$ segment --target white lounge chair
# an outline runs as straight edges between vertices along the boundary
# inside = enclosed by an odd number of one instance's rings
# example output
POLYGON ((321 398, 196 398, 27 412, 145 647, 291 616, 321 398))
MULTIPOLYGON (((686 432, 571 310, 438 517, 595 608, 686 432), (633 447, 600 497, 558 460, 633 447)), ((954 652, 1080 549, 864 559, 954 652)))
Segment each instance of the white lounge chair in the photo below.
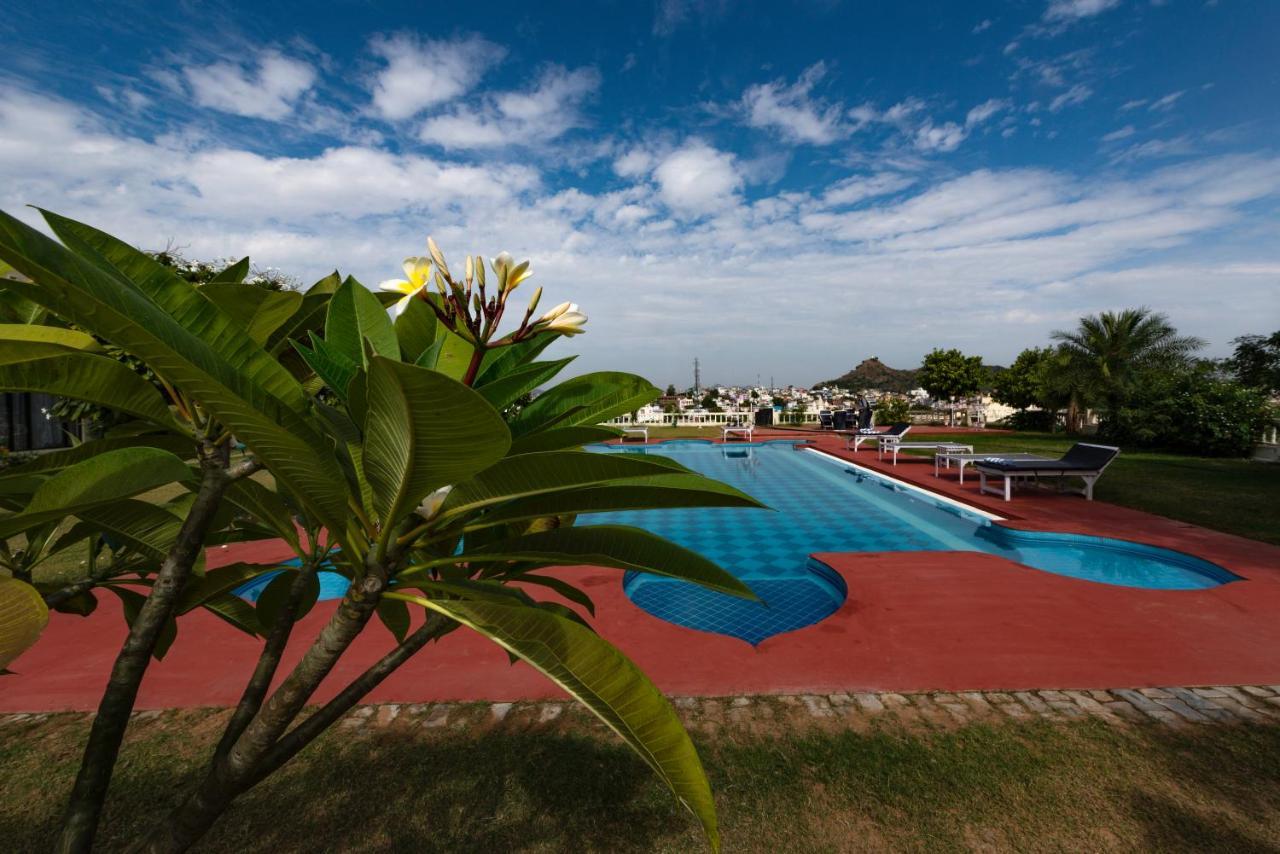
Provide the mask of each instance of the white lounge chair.
POLYGON ((892 465, 896 467, 899 451, 905 449, 933 449, 938 454, 972 452, 974 446, 951 442, 925 441, 903 442, 893 437, 886 437, 881 439, 878 449, 878 459, 882 459, 885 452, 890 452, 892 457, 892 465))
POLYGON ((726 425, 722 428, 722 441, 727 442, 732 438, 736 436, 746 441, 752 441, 753 437, 754 425, 750 423, 744 423, 746 424, 726 425))
POLYGON ((877 441, 883 438, 890 437, 900 438, 908 433, 912 426, 907 423, 895 423, 886 430, 876 430, 868 428, 854 431, 836 431, 846 439, 846 450, 851 450, 855 452, 859 449, 860 445, 868 441, 877 441))
POLYGON ((641 426, 634 426, 632 427, 623 427, 622 430, 623 435, 622 440, 624 443, 628 438, 639 437, 641 438, 646 445, 648 442, 648 428, 641 426))

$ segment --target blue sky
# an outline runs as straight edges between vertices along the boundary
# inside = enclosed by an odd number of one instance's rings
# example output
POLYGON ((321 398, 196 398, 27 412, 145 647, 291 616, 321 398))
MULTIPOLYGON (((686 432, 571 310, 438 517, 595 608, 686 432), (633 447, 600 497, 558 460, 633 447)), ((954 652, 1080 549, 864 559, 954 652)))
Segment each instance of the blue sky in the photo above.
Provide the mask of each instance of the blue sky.
POLYGON ((250 256, 309 281, 338 266, 371 286, 396 275, 401 257, 422 253, 429 232, 449 254, 510 252, 531 259, 548 301, 576 300, 590 318, 577 369, 633 369, 660 383, 687 384, 695 355, 707 380, 734 384, 762 377, 804 385, 839 374, 867 355, 910 367, 932 346, 956 346, 1000 364, 1087 312, 1146 304, 1225 355, 1231 337, 1280 327, 1280 66, 1275 53, 1280 4, 1266 0, 1023 0, 1019 2, 660 2, 587 4, 209 3, 112 3, 6 4, 0 23, 7 59, 0 73, 0 207, 15 213, 32 203, 93 222, 145 247, 180 246, 192 257, 250 256))

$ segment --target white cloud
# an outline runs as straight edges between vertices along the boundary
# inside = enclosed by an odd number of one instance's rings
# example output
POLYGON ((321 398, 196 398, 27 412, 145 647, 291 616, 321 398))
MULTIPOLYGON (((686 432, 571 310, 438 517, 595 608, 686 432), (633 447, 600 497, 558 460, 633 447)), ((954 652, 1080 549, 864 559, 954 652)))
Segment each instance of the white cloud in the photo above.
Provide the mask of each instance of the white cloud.
POLYGON ((616 174, 625 178, 636 178, 647 174, 653 167, 654 159, 652 154, 640 148, 635 148, 623 154, 614 161, 613 168, 616 174))
POLYGON ((882 173, 869 176, 855 176, 836 182, 823 193, 822 202, 824 206, 833 207, 852 205, 867 199, 891 194, 910 186, 916 182, 916 178, 896 173, 882 173))
POLYGON ((265 50, 258 55, 255 69, 231 62, 219 62, 208 65, 188 65, 181 70, 197 104, 214 109, 242 116, 273 120, 282 120, 292 113, 299 99, 313 87, 317 77, 316 69, 307 62, 286 56, 274 50, 265 50))
POLYGON ((1050 112, 1057 112, 1066 107, 1081 104, 1094 94, 1091 88, 1083 84, 1076 84, 1066 91, 1053 98, 1049 105, 1050 112))
POLYGON ((1104 135, 1101 140, 1104 142, 1113 142, 1125 139, 1135 134, 1135 129, 1133 125, 1127 125, 1123 127, 1104 135))
POLYGON ((1152 102, 1148 109, 1152 111, 1167 111, 1173 108, 1177 101, 1185 94, 1185 90, 1182 90, 1170 93, 1152 102))
POLYGON ((716 381, 738 381, 773 372, 786 381, 814 382, 873 352, 895 365, 910 366, 931 346, 957 346, 1001 363, 1083 313, 1144 303, 1169 312, 1182 331, 1210 338, 1217 356, 1257 318, 1280 315, 1279 256, 1273 240, 1248 241, 1252 204, 1280 200, 1280 158, 1273 156, 1193 157, 1151 173, 1119 167, 1092 176, 1047 169, 981 170, 965 173, 837 172, 807 188, 745 193, 740 161, 696 138, 675 149, 647 148, 619 155, 614 168, 628 180, 608 193, 519 164, 476 164, 352 144, 294 158, 243 151, 231 140, 165 137, 154 142, 122 133, 85 110, 50 97, 0 88, 0 207, 32 221, 28 201, 107 228, 130 242, 155 248, 173 240, 195 258, 251 254, 255 261, 313 280, 337 266, 369 283, 395 275, 400 257, 420 253, 429 231, 449 253, 508 251, 531 259, 549 302, 580 301, 592 318, 590 334, 574 341, 578 370, 637 370, 664 384, 682 377, 695 354, 716 381))
POLYGON ((851 130, 842 122, 843 104, 829 103, 812 97, 812 90, 826 73, 826 65, 820 61, 807 68, 794 84, 788 85, 782 80, 748 87, 742 96, 740 107, 748 126, 774 129, 785 139, 796 142, 826 145, 847 136, 851 130))
POLYGON ((504 58, 506 50, 477 36, 451 40, 429 40, 407 32, 388 36, 377 36, 370 41, 370 50, 387 65, 373 79, 371 92, 373 108, 383 118, 395 121, 411 118, 427 108, 449 102, 471 90, 487 70, 504 58))
POLYGON ((593 68, 582 68, 571 71, 559 66, 548 66, 528 90, 490 95, 475 103, 461 104, 446 113, 430 117, 423 123, 418 135, 422 141, 439 145, 447 149, 494 148, 504 146, 536 145, 556 139, 568 131, 584 124, 581 109, 582 103, 599 89, 601 75, 593 68))
POLYGON ((1148 99, 1134 99, 1125 102, 1120 108, 1120 110, 1125 112, 1142 107, 1148 103, 1148 99))
POLYGON ((733 155, 716 149, 699 139, 693 139, 661 159, 653 171, 662 200, 671 208, 682 214, 695 216, 723 209, 734 204, 744 181, 737 169, 733 155))
POLYGON ((967 136, 967 132, 965 128, 953 122, 947 122, 936 126, 931 122, 927 122, 916 131, 914 144, 917 149, 924 151, 950 152, 956 149, 967 136))
POLYGON ((1095 16, 1119 5, 1120 0, 1051 0, 1044 13, 1044 20, 1049 21, 1072 21, 1095 16))
POLYGON ((993 22, 991 19, 984 19, 972 28, 972 34, 978 34, 988 29, 992 26, 993 22))

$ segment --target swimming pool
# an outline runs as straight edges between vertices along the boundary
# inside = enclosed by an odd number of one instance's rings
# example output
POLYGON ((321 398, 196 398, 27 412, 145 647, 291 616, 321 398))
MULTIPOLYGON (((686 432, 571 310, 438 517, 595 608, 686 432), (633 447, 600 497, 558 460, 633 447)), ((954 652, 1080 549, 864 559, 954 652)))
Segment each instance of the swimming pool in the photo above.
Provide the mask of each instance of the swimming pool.
POLYGON ((624 591, 635 604, 658 617, 688 627, 734 636, 755 644, 772 635, 813 624, 835 612, 848 595, 842 578, 809 556, 817 552, 928 551, 973 551, 999 555, 1032 568, 1099 583, 1152 589, 1185 590, 1210 588, 1239 578, 1214 564, 1169 550, 1123 541, 1082 535, 1019 531, 993 524, 994 517, 789 441, 724 446, 698 440, 669 442, 644 447, 609 445, 591 447, 595 452, 663 455, 751 494, 772 509, 726 508, 663 509, 580 516, 578 524, 629 524, 655 532, 708 557, 749 584, 764 603, 745 601, 677 580, 632 572, 624 577, 624 591))

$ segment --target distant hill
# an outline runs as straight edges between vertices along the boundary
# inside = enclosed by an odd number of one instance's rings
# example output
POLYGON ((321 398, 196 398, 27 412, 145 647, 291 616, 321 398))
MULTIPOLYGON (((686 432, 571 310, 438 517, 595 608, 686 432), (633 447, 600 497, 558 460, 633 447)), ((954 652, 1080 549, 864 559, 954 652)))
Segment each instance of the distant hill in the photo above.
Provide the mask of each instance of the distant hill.
POLYGON ((909 369, 897 369, 887 366, 876 357, 864 360, 852 370, 835 379, 824 381, 818 385, 834 386, 850 391, 859 391, 867 389, 874 389, 904 393, 918 387, 916 379, 919 370, 909 369))

